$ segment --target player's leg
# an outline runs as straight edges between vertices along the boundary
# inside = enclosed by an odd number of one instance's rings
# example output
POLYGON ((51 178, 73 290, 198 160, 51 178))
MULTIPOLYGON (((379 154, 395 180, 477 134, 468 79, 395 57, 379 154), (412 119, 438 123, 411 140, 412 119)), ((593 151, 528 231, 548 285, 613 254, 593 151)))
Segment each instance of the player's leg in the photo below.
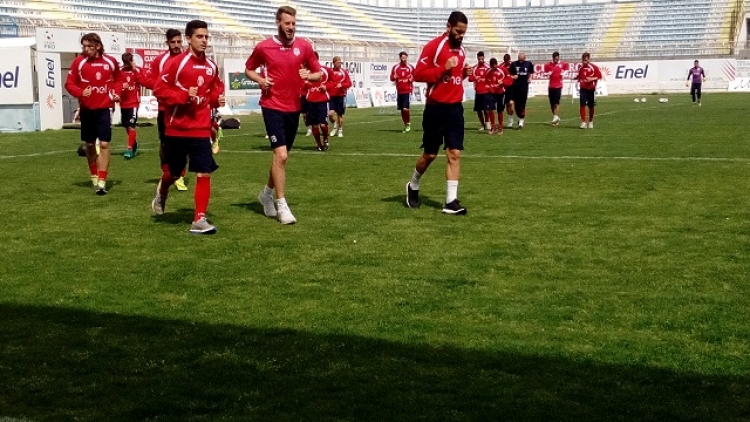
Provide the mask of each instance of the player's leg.
POLYGON ((326 102, 312 102, 308 104, 308 120, 311 124, 312 131, 317 147, 317 151, 323 151, 322 134, 322 127, 326 121, 326 102))
POLYGON ((486 128, 486 122, 484 112, 483 99, 484 99, 483 95, 475 92, 474 110, 477 114, 478 119, 480 123, 479 131, 484 131, 486 128))
POLYGON ((329 111, 328 113, 329 125, 333 125, 333 129, 331 131, 330 136, 336 136, 338 129, 338 120, 335 111, 335 107, 334 100, 335 99, 331 98, 328 105, 329 111))
POLYGON ((515 105, 513 91, 512 86, 506 89, 505 97, 507 102, 506 107, 508 116, 509 116, 507 128, 512 128, 514 123, 515 105))
POLYGON ((338 126, 337 137, 343 137, 343 133, 344 117, 346 110, 346 97, 338 97, 337 105, 337 109, 335 111, 337 115, 337 122, 338 126))
POLYGON ((93 187, 96 188, 98 181, 98 168, 97 164, 98 154, 96 148, 97 133, 95 115, 94 110, 84 109, 80 109, 79 113, 80 125, 81 125, 80 138, 85 144, 85 151, 87 159, 87 163, 90 173, 90 179, 93 187))
POLYGON ((504 125, 505 100, 505 94, 495 94, 495 100, 497 105, 498 131, 497 130, 498 135, 502 135, 504 131, 503 129, 504 125))
POLYGON ((490 126, 489 134, 491 135, 495 134, 497 130, 495 114, 495 99, 493 94, 489 93, 485 94, 484 105, 486 116, 486 121, 489 122, 490 126))
POLYGON ((700 84, 696 84, 696 94, 698 105, 701 106, 702 87, 702 83, 698 83, 700 84))
POLYGON ((587 104, 589 111, 589 116, 588 129, 592 129, 594 128, 594 124, 595 104, 596 104, 595 99, 595 90, 590 90, 589 93, 587 104))
POLYGON ((449 123, 447 128, 445 137, 446 163, 446 200, 442 212, 446 214, 455 215, 462 215, 467 213, 466 208, 461 205, 457 195, 459 179, 460 179, 460 160, 461 152, 464 148, 464 128, 463 107, 461 103, 455 105, 451 105, 447 108, 445 118, 449 123))
POLYGON ((134 149, 136 140, 136 109, 132 108, 121 108, 121 123, 125 129, 127 136, 126 148, 123 155, 126 159, 128 159, 135 157, 135 153, 134 149))
POLYGON ((585 129, 587 128, 586 113, 588 90, 580 89, 579 92, 579 113, 581 121, 580 128, 585 129))
POLYGON ((96 109, 96 115, 97 135, 99 142, 100 151, 97 160, 97 172, 98 178, 96 191, 97 195, 106 195, 106 181, 108 174, 108 170, 110 159, 110 150, 109 145, 112 133, 111 128, 111 115, 109 109, 96 109))
POLYGON ((523 129, 525 121, 525 117, 526 105, 528 93, 528 87, 524 88, 520 88, 514 89, 514 93, 517 93, 516 97, 514 101, 517 115, 519 119, 518 129, 523 129))
POLYGON ((206 138, 188 138, 186 143, 188 147, 189 170, 196 173, 196 180, 194 194, 195 209, 193 222, 191 226, 190 232, 194 234, 212 234, 216 232, 216 227, 209 223, 206 218, 206 214, 211 195, 211 174, 219 168, 215 161, 211 149, 210 139, 206 138))
POLYGON ((696 104, 696 84, 694 83, 692 83, 690 89, 690 93, 693 105, 694 107, 696 104))
POLYGON ((411 177, 405 186, 406 194, 405 202, 408 208, 417 208, 421 206, 421 202, 419 194, 421 178, 436 158, 440 147, 443 143, 443 139, 444 123, 441 119, 442 113, 442 105, 432 104, 426 104, 424 110, 422 124, 423 131, 422 144, 423 152, 417 160, 411 177))

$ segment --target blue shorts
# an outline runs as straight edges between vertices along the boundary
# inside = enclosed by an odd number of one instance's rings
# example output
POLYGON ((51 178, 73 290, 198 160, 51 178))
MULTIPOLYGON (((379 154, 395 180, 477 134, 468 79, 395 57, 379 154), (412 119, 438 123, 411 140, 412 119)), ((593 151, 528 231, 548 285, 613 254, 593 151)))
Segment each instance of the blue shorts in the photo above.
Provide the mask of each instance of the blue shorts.
POLYGON ((307 102, 307 124, 312 125, 316 125, 327 124, 328 108, 328 102, 307 102))
POLYGON ((409 109, 410 107, 410 93, 406 93, 404 94, 397 94, 397 108, 398 110, 409 109))
POLYGON ((214 159, 211 149, 210 138, 174 137, 167 136, 164 140, 163 145, 163 150, 164 160, 169 167, 170 175, 177 175, 181 174, 187 163, 189 157, 189 171, 197 173, 212 173, 219 168, 214 159))
POLYGON ((580 106, 584 106, 593 107, 595 106, 595 90, 585 89, 580 89, 580 106))
POLYGON ((338 96, 336 97, 330 97, 329 104, 329 109, 333 111, 340 116, 342 116, 345 114, 346 106, 346 97, 342 96, 338 96))
POLYGON ((285 146, 288 151, 292 148, 298 128, 300 112, 284 112, 266 108, 262 108, 262 113, 271 148, 274 149, 278 147, 285 146))
POLYGON ((97 138, 103 142, 110 142, 112 137, 111 122, 111 112, 109 108, 95 109, 88 109, 80 108, 79 114, 81 125, 81 140, 91 144, 96 142, 97 138))
POLYGON ((445 149, 451 149, 464 150, 464 111, 462 103, 448 104, 437 104, 433 103, 425 105, 422 124, 423 132, 422 144, 421 146, 426 154, 437 154, 441 146, 445 149))
POLYGON ((485 110, 484 107, 484 94, 475 93, 474 106, 473 110, 476 111, 481 111, 485 110))
POLYGON ((128 128, 136 128, 136 126, 138 115, 138 107, 134 108, 121 108, 121 126, 128 128))
POLYGON ((484 98, 483 97, 482 103, 483 101, 483 110, 488 111, 493 111, 496 109, 496 105, 495 98, 494 94, 488 93, 486 94, 482 94, 484 98))

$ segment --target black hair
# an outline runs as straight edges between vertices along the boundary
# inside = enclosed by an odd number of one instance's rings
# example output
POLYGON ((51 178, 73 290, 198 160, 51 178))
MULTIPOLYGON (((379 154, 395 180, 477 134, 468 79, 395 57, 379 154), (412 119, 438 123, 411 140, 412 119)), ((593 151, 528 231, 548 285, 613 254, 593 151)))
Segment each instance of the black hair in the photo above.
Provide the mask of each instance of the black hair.
POLYGON ((171 28, 173 29, 168 29, 166 32, 166 41, 170 41, 173 38, 177 36, 181 36, 181 34, 179 30, 175 29, 171 28))
POLYGON ((191 37, 197 28, 198 29, 208 29, 208 26, 206 22, 201 20, 193 20, 189 22, 188 22, 185 29, 185 34, 187 37, 191 37))
POLYGON ((452 25, 450 26, 455 26, 459 23, 461 23, 468 24, 468 20, 465 14, 459 11, 453 11, 450 15, 448 19, 448 24, 452 25))

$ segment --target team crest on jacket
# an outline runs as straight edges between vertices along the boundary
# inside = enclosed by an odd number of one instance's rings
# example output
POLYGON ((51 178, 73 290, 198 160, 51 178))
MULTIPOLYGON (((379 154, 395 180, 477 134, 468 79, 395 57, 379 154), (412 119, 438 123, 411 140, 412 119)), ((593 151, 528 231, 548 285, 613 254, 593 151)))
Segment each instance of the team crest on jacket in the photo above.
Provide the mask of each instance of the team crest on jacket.
POLYGON ((213 74, 213 69, 209 67, 206 70, 206 75, 208 76, 212 76, 213 74))
POLYGON ((197 81, 197 83, 199 87, 203 85, 204 84, 204 80, 203 76, 198 76, 197 81))
POLYGON ((103 75, 99 72, 98 71, 95 75, 96 80, 101 80, 102 76, 103 75))
POLYGON ((109 70, 109 66, 108 64, 104 64, 104 68, 105 70, 109 70))
POLYGON ((299 48, 295 47, 293 50, 293 54, 296 56, 299 56, 300 55, 300 51, 299 48))

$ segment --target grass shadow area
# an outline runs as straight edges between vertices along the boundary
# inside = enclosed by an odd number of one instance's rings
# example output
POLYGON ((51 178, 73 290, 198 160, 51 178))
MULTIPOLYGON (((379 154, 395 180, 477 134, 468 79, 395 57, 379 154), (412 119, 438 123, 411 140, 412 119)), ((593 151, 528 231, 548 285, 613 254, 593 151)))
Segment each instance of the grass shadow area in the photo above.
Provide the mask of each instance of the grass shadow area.
POLYGON ((265 216, 262 203, 261 205, 257 200, 252 202, 244 203, 238 203, 230 204, 234 207, 241 208, 255 213, 261 215, 265 216))
POLYGON ((166 212, 162 215, 152 216, 153 220, 158 223, 173 224, 191 224, 195 213, 193 209, 185 208, 180 208, 176 210, 172 211, 167 208, 166 212))
MULTIPOLYGON (((433 208, 442 210, 444 203, 439 202, 434 200, 429 197, 420 194, 420 199, 423 207, 433 208)), ((387 197, 381 199, 382 202, 388 202, 400 204, 404 208, 409 208, 406 204, 406 194, 387 197)))
POLYGON ((151 420, 174 421, 534 421, 679 421, 741 421, 750 417, 750 378, 700 375, 639 366, 610 365, 553 356, 531 356, 513 351, 490 352, 420 344, 407 344, 343 334, 318 334, 299 331, 209 324, 58 308, 0 304, 0 329, 0 416, 33 420, 122 421, 151 420))

